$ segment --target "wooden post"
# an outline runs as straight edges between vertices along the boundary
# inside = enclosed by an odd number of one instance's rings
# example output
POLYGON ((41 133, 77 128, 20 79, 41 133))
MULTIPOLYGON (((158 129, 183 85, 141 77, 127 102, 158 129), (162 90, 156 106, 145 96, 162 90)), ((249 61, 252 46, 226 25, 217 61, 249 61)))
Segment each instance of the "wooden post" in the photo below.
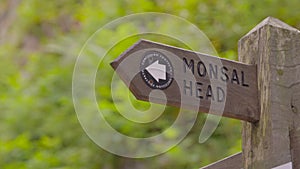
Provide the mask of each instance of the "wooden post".
POLYGON ((245 63, 257 65, 258 89, 258 96, 260 112, 260 121, 256 123, 243 122, 243 153, 244 169, 269 169, 291 161, 294 169, 300 169, 300 31, 274 18, 268 17, 242 38, 239 40, 239 60, 245 63))

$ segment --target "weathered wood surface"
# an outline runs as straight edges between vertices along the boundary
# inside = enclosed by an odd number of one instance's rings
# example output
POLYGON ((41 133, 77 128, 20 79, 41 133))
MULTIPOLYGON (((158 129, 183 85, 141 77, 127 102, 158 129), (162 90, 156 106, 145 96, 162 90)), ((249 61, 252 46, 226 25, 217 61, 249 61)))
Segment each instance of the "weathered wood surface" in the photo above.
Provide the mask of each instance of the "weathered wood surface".
POLYGON ((216 162, 204 167, 200 168, 201 169, 241 169, 243 167, 242 158, 242 153, 238 153, 236 154, 235 154, 226 158, 216 162))
POLYGON ((253 124, 244 122, 243 127, 243 160, 245 169, 268 169, 288 162, 292 160, 294 169, 300 169, 300 77, 300 31, 274 18, 268 17, 246 35, 239 40, 239 61, 250 64, 257 64, 258 80, 258 98, 260 101, 260 122, 253 124))
POLYGON ((121 78, 133 93, 137 99, 147 101, 151 100, 151 102, 169 105, 194 110, 201 112, 211 113, 228 117, 247 121, 251 122, 255 122, 259 120, 258 110, 256 66, 252 65, 244 64, 195 52, 145 40, 141 40, 130 48, 115 60, 111 64, 121 78), (140 74, 140 63, 145 54, 150 51, 157 51, 164 54, 172 63, 174 71, 174 80, 168 88, 162 90, 166 99, 160 95, 155 96, 155 94, 149 97, 153 89, 146 85, 140 74), (223 88, 225 97, 223 101, 216 101, 216 86, 223 86, 227 86, 223 88), (205 93, 208 89, 210 85, 214 94, 214 100, 210 97, 205 97, 205 93), (202 70, 196 69, 206 66, 206 76, 199 76, 202 70), (215 76, 210 70, 210 66, 218 71, 215 76), (222 71, 226 71, 228 77, 226 82, 221 79, 226 77, 222 71), (201 89, 199 88, 195 86, 201 83, 201 89), (197 96, 198 93, 202 93, 200 97, 197 96), (234 71, 237 75, 234 79, 234 71))

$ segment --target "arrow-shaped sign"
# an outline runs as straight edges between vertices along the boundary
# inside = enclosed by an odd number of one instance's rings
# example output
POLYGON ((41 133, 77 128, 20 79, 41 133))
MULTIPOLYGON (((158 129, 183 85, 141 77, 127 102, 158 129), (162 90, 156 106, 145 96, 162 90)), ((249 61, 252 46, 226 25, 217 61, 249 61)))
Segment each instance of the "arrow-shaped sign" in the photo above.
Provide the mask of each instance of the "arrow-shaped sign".
POLYGON ((160 65, 158 60, 157 59, 156 61, 147 67, 146 68, 146 69, 157 82, 159 82, 159 79, 166 80, 166 65, 161 64, 160 65))
POLYGON ((157 103, 165 104, 203 112, 210 113, 247 121, 254 122, 259 119, 258 103, 257 75, 255 65, 249 65, 212 56, 170 46, 144 40, 141 40, 131 47, 115 60, 111 64, 119 76, 126 84, 137 99, 146 101, 150 100, 149 96, 152 90, 160 90, 164 92, 165 97, 151 96, 151 101, 157 103))

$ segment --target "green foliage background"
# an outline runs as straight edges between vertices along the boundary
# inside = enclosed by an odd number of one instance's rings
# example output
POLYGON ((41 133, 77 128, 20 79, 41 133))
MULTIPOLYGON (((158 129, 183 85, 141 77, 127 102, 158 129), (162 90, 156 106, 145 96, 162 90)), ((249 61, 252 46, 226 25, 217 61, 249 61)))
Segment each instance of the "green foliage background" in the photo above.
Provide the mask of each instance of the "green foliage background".
MULTIPOLYGON (((24 168, 44 169, 48 168, 65 169, 125 169, 144 168, 155 169, 159 168, 172 169, 198 168, 241 150, 241 123, 235 120, 223 119, 213 136, 206 142, 202 144, 197 143, 199 134, 206 115, 200 115, 194 128, 185 140, 166 154, 147 159, 131 159, 115 156, 103 150, 94 144, 84 132, 78 121, 73 107, 71 89, 72 73, 77 55, 84 43, 92 33, 105 24, 119 17, 140 12, 162 12, 180 16, 197 25, 210 38, 221 57, 237 60, 237 41, 263 19, 268 16, 276 17, 299 29, 300 25, 300 0, 249 0, 245 1, 231 0, 222 1, 212 0, 175 0, 171 1, 153 0, 100 0, 54 0, 50 1, 32 0, 1 0, 0 5, 0 126, 0 168, 7 169, 24 168)), ((146 127, 137 132, 135 126, 121 120, 109 99, 101 105, 110 109, 110 120, 118 130, 124 133, 140 136, 149 136, 169 125, 176 114, 176 109, 170 107, 166 111, 167 115, 154 127, 146 127)), ((104 98, 110 98, 110 85, 107 77, 112 75, 111 69, 104 75, 99 77, 101 85, 96 90, 98 96, 104 98)), ((125 27, 114 32, 107 32, 104 39, 99 45, 105 47, 105 43, 116 34, 126 33, 131 27, 125 27)), ((110 54, 113 60, 124 49, 132 44, 129 43, 110 54)), ((148 104, 131 100, 140 109, 147 109, 148 104)))

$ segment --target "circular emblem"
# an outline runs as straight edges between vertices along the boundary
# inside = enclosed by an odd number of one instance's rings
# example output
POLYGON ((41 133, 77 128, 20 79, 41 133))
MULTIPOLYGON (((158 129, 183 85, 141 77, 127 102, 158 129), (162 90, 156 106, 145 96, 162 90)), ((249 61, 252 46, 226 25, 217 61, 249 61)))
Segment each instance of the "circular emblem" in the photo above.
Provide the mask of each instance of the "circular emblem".
POLYGON ((142 78, 146 84, 150 87, 154 89, 165 89, 170 86, 173 80, 173 68, 171 64, 171 63, 166 56, 159 52, 155 51, 149 51, 151 52, 147 52, 141 61, 140 67, 140 71, 142 78))

